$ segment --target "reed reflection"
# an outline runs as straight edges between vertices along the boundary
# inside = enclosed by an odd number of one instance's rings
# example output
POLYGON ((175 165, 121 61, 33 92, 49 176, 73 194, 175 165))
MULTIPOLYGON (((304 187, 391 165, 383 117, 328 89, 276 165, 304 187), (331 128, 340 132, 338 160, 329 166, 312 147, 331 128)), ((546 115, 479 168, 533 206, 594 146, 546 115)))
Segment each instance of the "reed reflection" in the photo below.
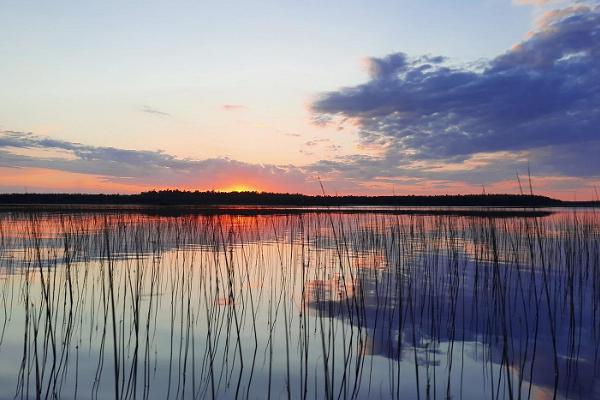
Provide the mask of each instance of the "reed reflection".
POLYGON ((565 212, 542 217, 455 215, 427 215, 312 213, 284 215, 183 215, 168 217, 136 213, 6 213, 0 216, 0 357, 0 398, 63 397, 102 398, 347 398, 395 397, 426 398, 600 398, 599 349, 600 222, 595 212, 565 212))

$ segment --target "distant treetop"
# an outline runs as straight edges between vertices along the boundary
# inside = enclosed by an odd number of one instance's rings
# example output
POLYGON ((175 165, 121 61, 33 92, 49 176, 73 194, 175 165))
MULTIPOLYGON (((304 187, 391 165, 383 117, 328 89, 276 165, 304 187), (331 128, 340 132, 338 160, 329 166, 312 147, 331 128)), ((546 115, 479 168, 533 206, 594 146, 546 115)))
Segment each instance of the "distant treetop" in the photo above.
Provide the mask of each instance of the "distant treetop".
POLYGON ((156 205, 252 205, 279 206, 443 206, 522 207, 592 206, 599 206, 599 202, 568 202, 538 195, 490 194, 444 195, 371 196, 349 195, 338 196, 320 195, 306 195, 294 193, 274 193, 250 191, 240 192, 163 190, 153 190, 136 194, 94 194, 66 193, 22 193, 0 194, 0 204, 77 204, 156 205))

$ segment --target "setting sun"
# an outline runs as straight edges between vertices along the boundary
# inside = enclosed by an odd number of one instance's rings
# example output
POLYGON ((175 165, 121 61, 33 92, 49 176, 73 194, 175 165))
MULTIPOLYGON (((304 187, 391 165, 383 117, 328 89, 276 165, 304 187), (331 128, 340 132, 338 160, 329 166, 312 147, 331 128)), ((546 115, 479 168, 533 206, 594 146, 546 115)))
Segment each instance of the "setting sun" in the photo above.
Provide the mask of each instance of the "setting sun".
POLYGON ((243 192, 260 191, 255 187, 249 184, 233 184, 220 189, 219 190, 219 191, 226 192, 243 192))

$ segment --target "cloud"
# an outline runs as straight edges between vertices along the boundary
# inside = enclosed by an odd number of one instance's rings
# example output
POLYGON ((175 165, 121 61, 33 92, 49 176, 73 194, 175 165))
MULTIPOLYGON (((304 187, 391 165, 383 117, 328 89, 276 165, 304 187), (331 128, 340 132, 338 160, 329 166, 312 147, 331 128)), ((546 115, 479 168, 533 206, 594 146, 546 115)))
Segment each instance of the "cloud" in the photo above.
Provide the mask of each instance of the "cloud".
MULTIPOLYGON (((94 146, 42 137, 29 133, 0 130, 0 191, 21 191, 25 188, 42 191, 133 192, 152 188, 217 189, 243 184, 265 190, 312 193, 322 193, 317 177, 323 181, 327 193, 366 193, 377 194, 406 193, 435 193, 480 192, 482 181, 489 192, 517 192, 514 165, 527 168, 527 160, 524 154, 494 153, 476 155, 466 163, 424 162, 417 166, 409 164, 399 165, 389 156, 378 157, 361 155, 348 155, 303 166, 255 164, 223 158, 212 158, 199 160, 180 158, 158 151, 134 150, 94 146)), ((550 176, 535 179, 535 188, 548 193, 566 191, 571 199, 573 190, 586 190, 593 194, 594 185, 600 185, 600 180, 551 176, 554 170, 552 165, 545 169, 550 176)), ((338 150, 329 144, 330 151, 338 150)))
POLYGON ((226 111, 234 111, 243 110, 247 108, 243 105, 237 104, 225 104, 221 107, 226 111))
POLYGON ((102 176, 106 182, 120 184, 145 185, 149 187, 192 187, 204 189, 217 188, 236 179, 267 189, 276 187, 282 190, 296 190, 310 180, 310 176, 306 175, 301 169, 293 166, 245 163, 227 158, 212 158, 199 160, 176 157, 160 151, 132 150, 109 147, 93 146, 42 137, 29 133, 10 131, 2 131, 0 135, 0 167, 23 168, 37 168, 57 170, 72 173, 102 176), (41 157, 38 150, 60 150, 69 152, 70 157, 41 157), (22 150, 28 150, 34 153, 30 155, 22 150))
POLYGON ((548 4, 552 2, 552 0, 513 0, 513 4, 520 5, 538 6, 542 6, 548 4))
MULTIPOLYGON (((358 127, 361 144, 380 148, 383 155, 379 157, 361 157, 323 162, 322 167, 358 171, 366 177, 377 173, 427 175, 431 172, 418 166, 435 162, 451 163, 470 162, 480 154, 519 154, 531 160, 532 166, 540 171, 568 176, 600 176, 600 165, 597 160, 600 149, 600 7, 575 6, 547 14, 535 32, 513 48, 480 66, 452 66, 442 57, 425 56, 416 58, 400 53, 367 60, 370 78, 367 83, 322 94, 311 106, 317 123, 335 124, 339 121, 352 120, 358 127)), ((507 177, 522 165, 522 157, 505 158, 489 164, 487 179, 507 177), (492 171, 499 168, 505 168, 502 174, 492 171)), ((476 173, 461 171, 465 179, 476 173)), ((437 175, 449 175, 448 170, 437 175)))
MULTIPOLYGON (((0 132, 0 167, 49 169, 99 177, 107 182, 151 187, 218 188, 234 179, 244 182, 263 182, 266 190, 320 192, 314 177, 321 177, 328 193, 391 193, 393 187, 397 193, 449 193, 478 191, 484 183, 487 191, 516 191, 516 173, 526 173, 529 164, 540 187, 547 192, 580 189, 592 194, 595 185, 600 184, 600 7, 578 5, 545 13, 532 33, 524 40, 493 59, 468 65, 452 65, 445 57, 429 55, 414 57, 401 53, 365 59, 370 79, 365 83, 322 94, 310 105, 316 123, 348 127, 358 132, 360 154, 347 154, 340 151, 322 160, 303 166, 248 163, 221 157, 196 160, 177 157, 161 151, 131 150, 82 144, 13 131, 0 132)), ((300 152, 314 156, 315 150, 335 152, 341 149, 324 138, 298 142, 300 152)), ((243 106, 230 104, 222 108, 233 110, 243 106)))
POLYGON ((578 13, 585 13, 590 11, 590 6, 583 4, 576 4, 571 6, 559 9, 550 10, 543 13, 538 19, 536 23, 537 29, 542 29, 559 20, 565 17, 578 13))
POLYGON ((304 146, 310 147, 314 147, 319 145, 320 144, 326 143, 330 141, 330 139, 326 138, 317 139, 315 138, 304 143, 304 146))
POLYGON ((168 113, 157 109, 152 107, 147 106, 143 106, 141 109, 141 111, 147 113, 156 115, 160 116, 171 117, 172 115, 168 113))

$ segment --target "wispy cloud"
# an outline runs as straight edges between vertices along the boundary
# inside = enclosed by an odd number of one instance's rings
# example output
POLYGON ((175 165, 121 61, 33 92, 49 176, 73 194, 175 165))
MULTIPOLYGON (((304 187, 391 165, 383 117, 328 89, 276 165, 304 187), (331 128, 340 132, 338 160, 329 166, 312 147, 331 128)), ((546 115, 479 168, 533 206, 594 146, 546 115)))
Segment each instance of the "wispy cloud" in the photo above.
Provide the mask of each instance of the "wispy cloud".
POLYGON ((245 163, 227 158, 193 159, 176 157, 160 151, 132 150, 109 147, 93 146, 42 137, 29 133, 10 131, 3 131, 0 135, 0 167, 41 168, 58 170, 67 172, 102 176, 109 182, 164 187, 186 187, 213 188, 222 183, 237 179, 263 183, 268 187, 280 187, 289 190, 296 189, 306 183, 308 176, 300 169, 294 166, 245 163), (40 157, 12 151, 14 149, 48 149, 69 151, 73 157, 40 157))
POLYGON ((554 0, 513 0, 513 4, 518 5, 541 6, 542 6, 552 2, 554 0))
POLYGON ((223 110, 228 111, 237 111, 247 109, 247 107, 243 105, 237 104, 225 104, 223 105, 222 106, 223 110))
MULTIPOLYGON (((389 156, 378 157, 361 155, 340 156, 303 166, 285 165, 255 164, 224 158, 196 159, 180 158, 161 151, 134 150, 88 145, 39 136, 29 133, 0 130, 0 177, 0 191, 22 190, 26 187, 44 190, 66 190, 105 191, 137 191, 151 188, 174 187, 196 189, 217 189, 240 183, 268 190, 313 193, 321 193, 317 177, 322 180, 328 193, 377 193, 390 194, 394 189, 399 193, 422 193, 477 192, 482 181, 490 191, 516 191, 515 168, 525 169, 527 165, 527 154, 502 153, 473 156, 467 163, 423 162, 419 165, 400 164, 389 156), (39 176, 54 177, 50 180, 40 181, 39 176), (29 170, 33 175, 28 178, 29 170)), ((544 169, 550 176, 536 178, 536 190, 568 190, 569 197, 573 190, 591 189, 600 182, 579 177, 553 176, 553 166, 544 169)), ((335 152, 338 146, 328 145, 328 151, 335 152)), ((299 149, 303 153, 313 155, 310 151, 299 149)))
POLYGON ((326 138, 315 138, 304 143, 304 146, 313 147, 314 147, 321 144, 326 143, 330 141, 330 139, 326 138))
POLYGON ((149 106, 142 106, 141 111, 147 113, 162 116, 169 117, 173 116, 171 114, 157 109, 149 106))

